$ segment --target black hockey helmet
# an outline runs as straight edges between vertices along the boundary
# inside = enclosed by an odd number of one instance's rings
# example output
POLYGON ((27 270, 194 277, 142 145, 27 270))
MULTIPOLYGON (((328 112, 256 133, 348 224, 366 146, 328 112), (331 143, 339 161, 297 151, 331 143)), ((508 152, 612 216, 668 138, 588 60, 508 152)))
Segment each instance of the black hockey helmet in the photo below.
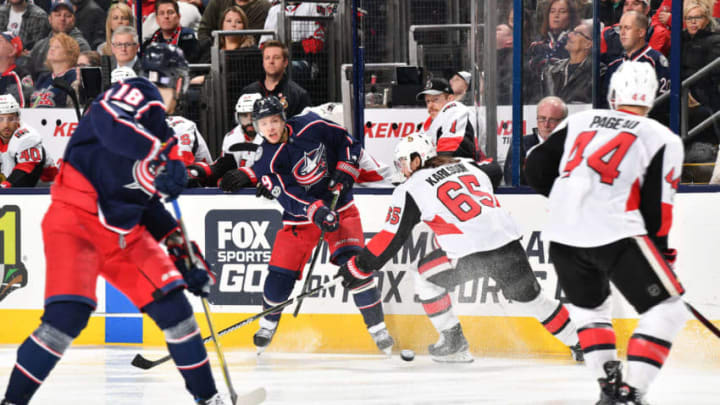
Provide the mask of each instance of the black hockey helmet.
POLYGON ((281 115, 283 121, 286 121, 286 117, 284 107, 281 101, 275 96, 271 95, 257 100, 254 102, 252 114, 252 119, 254 123, 265 117, 276 115, 281 115))
POLYGON ((189 85, 189 66, 182 50, 177 46, 164 43, 153 43, 145 48, 141 63, 143 74, 147 79, 160 87, 167 87, 176 89, 176 97, 180 97, 187 89, 189 85), (183 79, 178 85, 177 78, 183 79))

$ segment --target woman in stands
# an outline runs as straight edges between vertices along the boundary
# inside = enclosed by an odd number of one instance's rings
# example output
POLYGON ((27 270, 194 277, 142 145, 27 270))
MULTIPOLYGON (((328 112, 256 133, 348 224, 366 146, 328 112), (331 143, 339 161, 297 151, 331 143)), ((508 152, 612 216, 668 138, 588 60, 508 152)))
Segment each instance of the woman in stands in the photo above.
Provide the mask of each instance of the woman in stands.
POLYGON ((134 16, 132 11, 127 4, 120 2, 112 5, 108 10, 106 22, 106 41, 99 45, 97 49, 98 54, 112 56, 112 50, 110 45, 112 36, 112 34, 117 27, 122 26, 129 26, 134 27, 134 16))
MULTIPOLYGON (((248 18, 243 10, 238 5, 234 5, 227 8, 221 15, 220 25, 223 30, 239 30, 248 29, 249 23, 248 18)), ((252 47, 256 45, 254 37, 250 35, 232 35, 230 36, 224 36, 220 38, 220 49, 225 50, 233 50, 248 47, 252 47)))
POLYGON ((57 33, 50 39, 47 57, 45 62, 50 71, 40 75, 31 96, 30 107, 71 107, 72 104, 67 101, 68 95, 65 91, 57 87, 52 83, 56 79, 61 79, 65 81, 68 86, 76 80, 76 66, 80 52, 78 43, 71 37, 64 33, 57 33))
POLYGON ((529 65, 527 87, 526 101, 531 102, 539 100, 542 94, 542 87, 541 82, 543 69, 548 63, 569 57, 568 52, 565 48, 569 31, 581 22, 574 2, 570 0, 550 0, 546 7, 540 30, 540 39, 532 43, 528 49, 529 65))
MULTIPOLYGON (((681 75, 683 80, 689 77, 720 56, 720 40, 719 25, 712 15, 711 4, 707 1, 690 0, 684 3, 684 16, 685 28, 682 34, 682 46, 683 44, 681 75)), ((691 96, 697 103, 690 99, 690 104, 699 104, 708 107, 714 111, 720 110, 720 93, 718 93, 718 85, 720 85, 720 69, 714 72, 694 84, 690 89, 691 96)))

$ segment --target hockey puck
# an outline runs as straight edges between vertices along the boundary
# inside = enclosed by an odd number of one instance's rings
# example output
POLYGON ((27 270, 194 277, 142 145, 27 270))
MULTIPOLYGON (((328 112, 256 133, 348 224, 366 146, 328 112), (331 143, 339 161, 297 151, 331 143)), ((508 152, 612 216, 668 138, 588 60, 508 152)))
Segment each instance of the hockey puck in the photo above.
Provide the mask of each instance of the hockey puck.
POLYGON ((406 349, 401 351, 401 356, 402 360, 407 361, 409 362, 414 360, 415 354, 412 350, 406 349))

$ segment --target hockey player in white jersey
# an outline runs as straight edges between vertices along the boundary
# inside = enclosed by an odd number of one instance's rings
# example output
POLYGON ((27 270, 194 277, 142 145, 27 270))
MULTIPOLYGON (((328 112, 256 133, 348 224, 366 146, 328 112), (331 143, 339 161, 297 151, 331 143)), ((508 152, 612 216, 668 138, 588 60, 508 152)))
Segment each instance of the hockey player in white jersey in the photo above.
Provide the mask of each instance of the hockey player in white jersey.
MULTIPOLYGON (((196 162, 206 163, 210 163, 212 159, 206 142, 198 130, 196 124, 190 120, 178 115, 173 115, 177 106, 177 100, 173 99, 166 107, 167 116, 166 119, 169 127, 173 129, 178 139, 178 151, 183 160, 186 165, 190 165, 196 162)), ((114 83, 138 76, 133 69, 126 67, 118 67, 111 72, 111 83, 114 83)))
POLYGON ((550 241, 550 256, 558 274, 559 281, 570 302, 570 312, 576 324, 586 363, 598 379, 601 391, 599 404, 645 404, 644 396, 668 356, 672 341, 685 324, 689 314, 680 297, 684 290, 671 268, 677 252, 668 248, 667 239, 671 227, 673 202, 682 170, 683 148, 680 138, 658 122, 645 117, 653 104, 658 84, 651 64, 630 61, 624 63, 611 79, 608 101, 613 110, 590 110, 574 114, 564 121, 546 141, 530 149, 525 168, 527 181, 535 190, 549 197, 549 222, 542 236, 550 241), (641 316, 627 346, 627 373, 621 373, 621 364, 617 359, 615 334, 611 321, 611 281, 641 316))
MULTIPOLYGON (((450 311, 448 289, 480 277, 492 277, 501 288, 505 297, 513 301, 513 305, 542 322, 544 327, 568 346, 576 345, 578 340, 575 328, 565 308, 562 304, 543 295, 519 240, 521 236, 516 224, 507 211, 501 208, 494 193, 493 181, 486 173, 486 166, 470 159, 436 155, 435 147, 424 135, 410 135, 399 142, 396 151, 396 163, 407 179, 394 190, 383 229, 372 239, 360 253, 341 266, 338 274, 344 278, 343 285, 351 287, 370 277, 397 253, 417 224, 422 222, 431 227, 442 254, 431 260, 439 263, 420 267, 416 281, 416 290, 424 304, 445 311, 450 311), (441 297, 431 302, 422 298, 433 296, 441 297)), ((441 333, 439 342, 428 348, 434 360, 442 362, 470 362, 469 345, 462 333, 459 321, 451 314, 455 324, 441 333)), ((499 172, 490 172, 494 176, 501 176, 499 172)))
POLYGON ((416 97, 418 101, 425 101, 429 116, 427 120, 420 126, 419 131, 424 132, 437 147, 437 154, 475 159, 482 158, 477 142, 475 129, 470 121, 470 111, 467 106, 455 100, 453 91, 447 80, 440 78, 432 78, 426 83, 425 87, 416 97))
POLYGON ((34 187, 41 180, 48 181, 52 180, 57 172, 54 161, 48 154, 42 144, 42 137, 35 129, 23 123, 20 118, 20 106, 11 94, 0 95, 0 188, 21 187, 34 187))
POLYGON ((259 93, 245 93, 238 98, 235 108, 235 118, 237 125, 223 137, 221 156, 214 162, 198 162, 188 166, 188 175, 191 181, 191 185, 212 187, 217 186, 219 180, 227 171, 244 167, 252 167, 254 163, 260 156, 262 152, 260 145, 264 141, 262 137, 256 135, 251 116, 254 102, 263 96, 259 93))

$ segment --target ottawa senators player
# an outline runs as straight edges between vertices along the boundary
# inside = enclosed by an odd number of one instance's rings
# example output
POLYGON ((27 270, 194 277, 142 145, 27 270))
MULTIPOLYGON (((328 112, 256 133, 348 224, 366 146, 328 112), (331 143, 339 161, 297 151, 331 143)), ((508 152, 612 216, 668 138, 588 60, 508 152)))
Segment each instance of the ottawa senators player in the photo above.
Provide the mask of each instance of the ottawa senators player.
MULTIPOLYGON (((430 315, 433 323, 445 324, 438 342, 428 348, 434 360, 442 362, 472 362, 466 341, 457 318, 444 316, 450 309, 449 289, 470 280, 482 277, 492 277, 501 288, 505 297, 543 323, 546 329, 569 346, 576 345, 578 340, 575 328, 562 304, 543 295, 519 240, 521 235, 509 213, 499 206, 490 177, 486 174, 487 166, 470 159, 438 156, 432 143, 424 135, 409 135, 396 146, 396 164, 408 179, 394 190, 383 230, 376 235, 359 254, 342 265, 338 274, 344 278, 343 284, 349 288, 362 283, 396 254, 418 223, 424 222, 431 228, 440 248, 426 266, 421 266, 416 279, 416 289, 420 298, 432 296, 423 303, 437 310, 430 315)), ((489 171, 493 176, 498 177, 501 173, 489 171)))
POLYGON ((673 202, 682 169, 683 147, 680 138, 658 122, 645 117, 653 104, 658 84, 653 65, 641 62, 625 61, 611 79, 608 100, 613 110, 590 110, 572 115, 559 125, 547 140, 530 150, 525 169, 528 182, 535 190, 549 197, 549 221, 543 235, 551 241, 550 254, 562 287, 571 303, 571 314, 578 327, 580 343, 584 350, 586 363, 598 379, 601 389, 600 404, 645 404, 643 397, 668 356, 673 339, 686 323, 688 313, 680 297, 684 290, 671 268, 677 252, 668 248, 667 239, 671 227, 673 202), (628 343, 627 372, 623 379, 615 347, 616 338, 611 321, 611 281, 640 315, 638 324, 628 343))

